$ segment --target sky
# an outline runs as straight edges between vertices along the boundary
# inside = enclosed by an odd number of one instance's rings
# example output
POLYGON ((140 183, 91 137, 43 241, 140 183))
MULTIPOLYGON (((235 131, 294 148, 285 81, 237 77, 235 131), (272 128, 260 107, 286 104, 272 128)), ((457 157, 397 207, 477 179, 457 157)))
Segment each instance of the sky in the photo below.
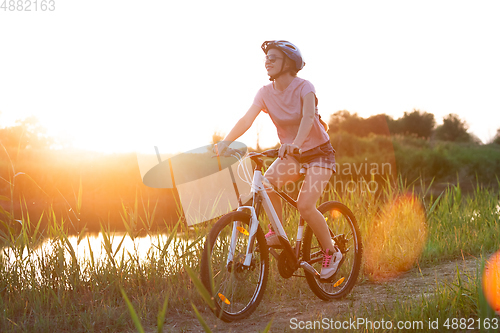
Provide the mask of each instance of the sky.
MULTIPOLYGON (((227 134, 250 107, 259 88, 269 83, 260 46, 264 40, 282 39, 289 40, 300 48, 306 64, 299 76, 314 83, 319 101, 319 111, 325 121, 338 110, 347 110, 363 117, 383 113, 397 118, 414 109, 434 113, 438 125, 448 113, 455 113, 469 124, 469 130, 485 142, 492 139, 500 125, 500 46, 498 42, 500 5, 499 1, 310 1, 179 1, 55 0, 55 10, 23 12, 0 9, 0 127, 11 126, 18 120, 35 115, 50 134, 71 143, 73 147, 104 152, 154 152, 153 147, 158 146, 161 153, 176 153, 210 144, 213 132, 227 134)), ((278 142, 275 128, 267 115, 260 113, 251 129, 238 140, 254 148, 258 135, 261 147, 270 147, 278 142)))

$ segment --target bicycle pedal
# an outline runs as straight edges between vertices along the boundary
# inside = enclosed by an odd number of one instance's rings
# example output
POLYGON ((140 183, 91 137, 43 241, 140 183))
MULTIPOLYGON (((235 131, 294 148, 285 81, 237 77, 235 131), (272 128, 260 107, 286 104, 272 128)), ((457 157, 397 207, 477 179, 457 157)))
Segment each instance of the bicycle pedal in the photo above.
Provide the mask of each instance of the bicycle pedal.
POLYGON ((334 276, 329 278, 330 279, 321 279, 320 277, 319 281, 322 283, 324 283, 335 284, 332 286, 336 287, 340 286, 345 280, 345 277, 341 277, 339 278, 334 276))

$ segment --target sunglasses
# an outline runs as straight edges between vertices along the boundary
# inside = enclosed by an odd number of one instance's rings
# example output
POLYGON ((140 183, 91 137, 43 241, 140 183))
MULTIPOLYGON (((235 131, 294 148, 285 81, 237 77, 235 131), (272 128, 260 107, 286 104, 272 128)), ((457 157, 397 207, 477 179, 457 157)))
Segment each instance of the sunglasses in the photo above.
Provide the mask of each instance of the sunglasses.
POLYGON ((266 63, 269 62, 273 64, 274 63, 279 59, 284 59, 281 57, 277 57, 274 55, 266 55, 264 59, 265 64, 266 63))

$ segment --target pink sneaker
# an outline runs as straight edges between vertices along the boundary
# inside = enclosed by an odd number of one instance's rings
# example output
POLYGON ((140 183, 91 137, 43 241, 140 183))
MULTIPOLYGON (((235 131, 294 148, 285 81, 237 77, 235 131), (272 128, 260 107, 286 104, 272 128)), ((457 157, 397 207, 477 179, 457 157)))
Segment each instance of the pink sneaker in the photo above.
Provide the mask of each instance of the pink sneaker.
POLYGON ((342 254, 338 248, 336 248, 337 251, 332 254, 328 254, 329 250, 329 249, 323 252, 323 261, 322 268, 320 276, 320 279, 328 279, 332 277, 337 271, 340 263, 343 257, 342 254))
POLYGON ((272 247, 273 246, 280 246, 281 244, 276 234, 272 229, 270 224, 268 225, 269 229, 268 233, 265 235, 266 241, 268 246, 272 247))

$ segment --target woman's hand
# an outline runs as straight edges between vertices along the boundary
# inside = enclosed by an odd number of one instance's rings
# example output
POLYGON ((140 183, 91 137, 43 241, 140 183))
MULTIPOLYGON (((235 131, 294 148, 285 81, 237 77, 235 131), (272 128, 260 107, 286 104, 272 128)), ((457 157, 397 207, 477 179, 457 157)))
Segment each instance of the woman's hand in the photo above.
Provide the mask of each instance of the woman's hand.
POLYGON ((298 146, 292 143, 293 144, 282 144, 279 150, 278 154, 278 158, 283 159, 284 159, 286 155, 291 154, 293 154, 295 149, 299 150, 299 154, 300 152, 300 150, 298 146))
POLYGON ((230 141, 221 141, 219 142, 213 146, 213 151, 217 156, 221 156, 231 143, 230 141))

